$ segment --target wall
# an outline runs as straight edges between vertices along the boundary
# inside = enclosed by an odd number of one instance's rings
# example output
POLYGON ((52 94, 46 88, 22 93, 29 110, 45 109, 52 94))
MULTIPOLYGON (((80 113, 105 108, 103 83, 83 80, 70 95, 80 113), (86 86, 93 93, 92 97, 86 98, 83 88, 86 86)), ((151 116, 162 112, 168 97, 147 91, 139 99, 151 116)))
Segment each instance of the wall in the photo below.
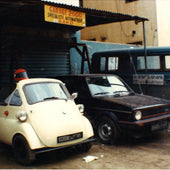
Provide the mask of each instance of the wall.
POLYGON ((170 22, 170 17, 169 13, 170 9, 170 1, 168 0, 158 0, 156 1, 157 5, 157 13, 158 29, 158 45, 161 46, 170 46, 170 43, 169 36, 166 36, 170 34, 170 28, 169 30, 170 22))
MULTIPOLYGON (((89 57, 91 58, 94 52, 106 50, 120 48, 126 48, 128 47, 129 49, 132 45, 121 44, 107 43, 100 42, 86 41, 80 39, 80 34, 81 34, 79 30, 75 35, 72 35, 77 38, 77 43, 85 43, 87 45, 89 53, 89 57)), ((75 49, 71 49, 70 53, 71 59, 71 70, 72 74, 76 74, 80 73, 81 67, 81 57, 75 49)), ((85 65, 85 73, 90 73, 87 71, 89 71, 87 66, 87 62, 85 65)))
MULTIPOLYGON (((138 0, 128 3, 125 2, 125 0, 99 0, 101 1, 96 0, 90 1, 92 0, 83 0, 83 7, 93 8, 96 9, 109 11, 119 13, 127 14, 132 15, 136 15, 140 17, 144 17, 149 19, 149 21, 145 22, 146 30, 146 45, 151 46, 157 46, 158 42, 157 37, 157 28, 155 0, 138 0)), ((107 24, 93 27, 85 28, 81 31, 81 39, 86 40, 93 40, 107 42, 128 44, 143 41, 143 34, 142 23, 135 24, 135 23, 131 21, 132 22, 126 22, 107 24)))

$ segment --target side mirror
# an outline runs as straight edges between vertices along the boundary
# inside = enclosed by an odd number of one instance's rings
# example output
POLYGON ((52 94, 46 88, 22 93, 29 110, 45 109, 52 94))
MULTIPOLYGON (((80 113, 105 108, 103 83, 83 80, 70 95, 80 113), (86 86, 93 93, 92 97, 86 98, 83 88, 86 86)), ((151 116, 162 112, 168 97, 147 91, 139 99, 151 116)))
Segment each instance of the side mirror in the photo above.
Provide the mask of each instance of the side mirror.
POLYGON ((71 99, 73 99, 73 100, 77 98, 78 97, 78 93, 74 93, 71 95, 71 99))

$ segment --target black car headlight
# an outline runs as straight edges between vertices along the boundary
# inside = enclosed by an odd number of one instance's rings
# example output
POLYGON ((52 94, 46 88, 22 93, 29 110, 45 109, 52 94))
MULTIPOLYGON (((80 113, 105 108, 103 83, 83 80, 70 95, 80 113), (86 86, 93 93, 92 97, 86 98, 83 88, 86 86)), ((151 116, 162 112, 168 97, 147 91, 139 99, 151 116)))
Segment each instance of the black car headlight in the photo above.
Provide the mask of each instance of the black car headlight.
POLYGON ((135 112, 135 119, 137 120, 141 120, 142 118, 142 112, 139 110, 135 112))

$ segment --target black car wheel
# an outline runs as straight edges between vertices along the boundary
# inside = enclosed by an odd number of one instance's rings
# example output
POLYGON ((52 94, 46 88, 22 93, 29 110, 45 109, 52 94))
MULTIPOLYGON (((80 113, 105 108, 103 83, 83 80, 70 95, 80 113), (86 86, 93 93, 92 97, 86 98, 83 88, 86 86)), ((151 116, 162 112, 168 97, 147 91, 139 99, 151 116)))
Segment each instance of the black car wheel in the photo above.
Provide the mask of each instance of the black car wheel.
POLYGON ((116 143, 116 142, 119 137, 119 132, 116 126, 114 121, 110 118, 106 116, 105 117, 101 117, 100 120, 98 120, 96 131, 97 137, 100 142, 106 144, 112 144, 116 143))
POLYGON ((92 143, 90 142, 86 143, 84 143, 77 145, 76 146, 77 151, 82 152, 88 152, 90 149, 92 145, 92 143))
POLYGON ((30 165, 35 159, 35 154, 30 148, 26 140, 23 136, 19 135, 18 135, 14 137, 13 142, 13 147, 15 156, 17 161, 22 164, 25 165, 30 165))

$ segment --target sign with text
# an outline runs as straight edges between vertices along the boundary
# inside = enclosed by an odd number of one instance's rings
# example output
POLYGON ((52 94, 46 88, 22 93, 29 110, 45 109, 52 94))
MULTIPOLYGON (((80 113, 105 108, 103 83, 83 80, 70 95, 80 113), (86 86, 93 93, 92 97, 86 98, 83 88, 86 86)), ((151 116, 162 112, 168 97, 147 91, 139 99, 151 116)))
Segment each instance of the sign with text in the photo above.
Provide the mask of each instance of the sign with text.
POLYGON ((62 24, 76 26, 81 27, 85 27, 86 25, 86 17, 85 13, 77 11, 67 9, 63 8, 56 7, 47 5, 44 5, 44 13, 45 21, 50 22, 62 24))
POLYGON ((157 85, 164 85, 164 75, 160 74, 147 74, 149 75, 143 74, 137 74, 139 75, 134 74, 133 77, 133 84, 142 84, 157 85))

